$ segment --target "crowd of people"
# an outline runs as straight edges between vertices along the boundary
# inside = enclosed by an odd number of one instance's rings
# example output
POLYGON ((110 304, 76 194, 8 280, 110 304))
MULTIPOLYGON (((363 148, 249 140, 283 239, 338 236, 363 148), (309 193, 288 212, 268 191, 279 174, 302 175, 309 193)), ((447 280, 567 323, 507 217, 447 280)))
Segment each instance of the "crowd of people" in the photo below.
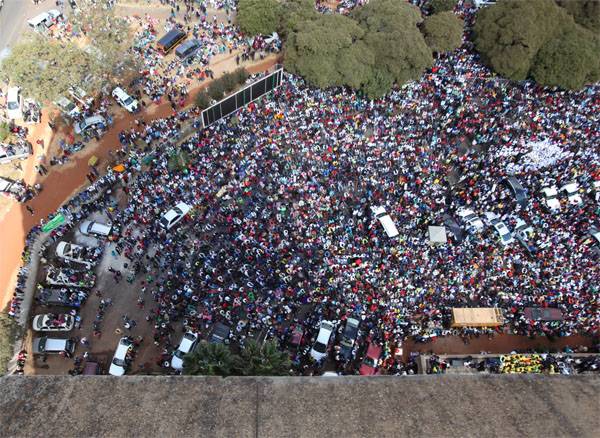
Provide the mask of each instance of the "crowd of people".
MULTIPOLYGON (((128 196, 127 207, 110 212, 111 219, 121 232, 118 241, 142 287, 153 299, 147 318, 155 325, 154 343, 173 346, 171 335, 183 322, 183 329, 205 334, 216 321, 231 326, 230 342, 240 346, 250 337, 275 338, 287 343, 291 324, 303 326, 308 346, 323 318, 341 325, 350 315, 359 319, 363 338, 383 344, 385 360, 405 338, 447 334, 452 307, 497 307, 503 310, 508 331, 524 335, 568 336, 575 333, 597 335, 599 320, 596 301, 600 277, 596 256, 583 241, 591 224, 598 224, 599 205, 591 198, 576 206, 564 201, 559 215, 545 210, 538 191, 545 185, 577 180, 584 187, 599 175, 600 153, 600 85, 591 85, 579 92, 543 89, 530 82, 511 83, 492 75, 468 44, 440 59, 422 78, 388 94, 385 98, 370 101, 345 88, 322 90, 307 85, 302 79, 287 73, 281 87, 237 113, 235 120, 222 120, 177 145, 182 124, 197 114, 187 111, 150 123, 139 122, 134 133, 122 133, 121 142, 133 148, 132 135, 146 143, 153 156, 146 171, 141 169, 142 155, 133 149, 124 161, 128 170, 99 178, 91 187, 120 186, 128 196), (496 239, 492 229, 443 245, 432 245, 427 238, 427 226, 440 224, 444 213, 454 214, 461 207, 498 214, 511 230, 519 218, 533 226, 536 239, 550 243, 533 257, 515 243, 504 247, 496 239), (178 226, 166 231, 159 223, 162 214, 182 201, 194 208, 178 226), (521 207, 500 184, 512 169, 528 191, 528 203, 521 207), (523 315, 525 307, 557 307, 565 319, 551 324, 529 320, 523 315), (527 160, 538 160, 529 145, 543 141, 560 151, 549 165, 527 166, 527 160), (369 208, 382 205, 392 218, 401 235, 390 239, 369 208), (184 167, 171 165, 173 155, 184 152, 187 158, 184 167)), ((82 194, 63 209, 75 223, 93 209, 106 208, 107 195, 81 209, 82 194)), ((300 361, 300 370, 310 366, 307 356, 300 361)))

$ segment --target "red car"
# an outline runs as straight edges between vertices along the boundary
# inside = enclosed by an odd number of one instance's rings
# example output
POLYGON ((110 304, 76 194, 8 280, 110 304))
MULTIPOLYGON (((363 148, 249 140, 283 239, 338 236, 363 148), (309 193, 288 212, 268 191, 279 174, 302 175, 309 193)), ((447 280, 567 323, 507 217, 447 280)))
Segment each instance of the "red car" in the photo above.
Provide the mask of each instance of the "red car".
POLYGON ((359 370, 360 375, 366 375, 368 376, 378 374, 379 361, 382 351, 382 347, 373 343, 371 343, 368 348, 359 370))

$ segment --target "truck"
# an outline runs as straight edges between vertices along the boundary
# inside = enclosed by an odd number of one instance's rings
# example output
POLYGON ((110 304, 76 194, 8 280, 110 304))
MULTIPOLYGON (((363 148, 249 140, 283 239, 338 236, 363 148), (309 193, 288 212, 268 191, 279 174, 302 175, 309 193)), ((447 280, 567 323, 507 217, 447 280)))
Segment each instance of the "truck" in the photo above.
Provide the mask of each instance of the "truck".
POLYGON ((56 248, 56 252, 57 256, 66 260, 82 264, 89 268, 96 265, 102 252, 102 248, 92 248, 78 245, 68 242, 60 241, 56 248))
POLYGON ((39 288, 35 298, 38 303, 45 306, 59 306, 75 308, 79 308, 84 303, 88 296, 88 293, 82 289, 62 287, 64 288, 39 288))
POLYGON ((59 268, 49 265, 47 269, 46 284, 53 286, 66 286, 90 289, 94 286, 96 280, 96 276, 93 272, 77 270, 68 268, 59 268))

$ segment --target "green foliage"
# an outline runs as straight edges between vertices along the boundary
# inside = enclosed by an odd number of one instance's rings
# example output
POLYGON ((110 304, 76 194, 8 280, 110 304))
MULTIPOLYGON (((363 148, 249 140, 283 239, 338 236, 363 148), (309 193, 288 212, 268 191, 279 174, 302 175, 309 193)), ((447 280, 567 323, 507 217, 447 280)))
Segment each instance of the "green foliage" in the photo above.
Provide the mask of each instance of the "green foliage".
POLYGON ((431 0, 428 5, 433 13, 436 14, 442 12, 448 11, 452 11, 457 4, 457 0, 431 0))
POLYGON ((299 25, 304 22, 313 20, 318 18, 320 14, 316 11, 314 0, 285 0, 283 3, 278 30, 283 37, 287 37, 290 32, 299 30, 300 29, 299 25))
POLYGON ((188 375, 220 376, 225 377, 231 375, 233 370, 234 358, 228 346, 221 344, 214 344, 203 341, 198 344, 194 352, 184 356, 183 373, 188 375))
POLYGON ((323 15, 317 14, 316 18, 298 23, 289 34, 285 47, 285 65, 288 70, 301 75, 309 82, 321 88, 344 85, 364 91, 371 98, 380 97, 389 91, 394 82, 400 84, 419 77, 423 71, 433 64, 432 54, 417 26, 422 20, 419 9, 407 3, 393 0, 372 0, 366 5, 357 9, 349 16, 334 14, 323 15))
POLYGON ((557 0, 559 5, 567 10, 567 12, 573 16, 575 21, 582 26, 598 34, 600 33, 600 0, 557 0))
POLYGON ((583 28, 578 28, 566 34, 558 36, 544 45, 538 53, 531 71, 532 77, 538 82, 545 85, 556 86, 567 89, 580 89, 587 85, 600 80, 600 39, 583 28))
POLYGON ((279 23, 279 19, 281 11, 281 6, 278 0, 239 0, 237 8, 236 20, 242 32, 250 36, 271 34, 277 30, 279 23))
POLYGON ((475 45, 485 61, 497 72, 513 80, 523 80, 527 78, 532 62, 540 48, 553 37, 569 28, 574 22, 553 0, 530 0, 525 2, 518 0, 505 0, 492 6, 481 8, 477 15, 477 19, 474 27, 475 45))
POLYGON ((597 36, 578 25, 566 9, 560 8, 554 0, 531 0, 524 2, 517 0, 505 0, 492 6, 480 9, 474 28, 474 43, 486 63, 498 73, 512 80, 523 80, 531 76, 542 85, 554 86, 558 85, 564 88, 579 88, 597 78, 598 61, 597 36))
POLYGON ((436 53, 451 51, 461 46, 463 33, 463 20, 461 19, 452 12, 441 12, 428 17, 424 21, 422 28, 427 45, 436 53))
POLYGON ((37 35, 34 35, 14 46, 9 56, 5 58, 0 66, 0 75, 22 88, 25 96, 33 98, 41 102, 56 100, 59 96, 65 93, 69 86, 82 83, 84 79, 88 74, 93 61, 90 55, 72 43, 58 43, 37 35))
POLYGON ((208 94, 206 90, 201 90, 203 91, 198 92, 195 97, 195 103, 198 108, 202 110, 203 110, 209 107, 211 102, 211 98, 208 94))
POLYGON ((225 91, 225 90, 223 82, 219 79, 216 79, 208 86, 207 91, 208 95, 212 98, 216 100, 221 100, 225 91))
POLYGON ((227 72, 225 72, 221 77, 220 79, 222 82, 225 93, 229 93, 235 89, 238 84, 236 76, 234 74, 227 72))
POLYGON ((7 364, 13 356, 14 350, 14 343, 19 330, 18 324, 5 312, 1 312, 0 315, 0 375, 6 374, 7 368, 7 364))
POLYGON ((235 77, 236 82, 241 85, 244 84, 247 79, 248 79, 249 75, 248 71, 243 67, 240 67, 235 70, 234 70, 233 74, 235 77))
POLYGON ((281 376, 288 375, 291 365, 288 353, 279 351, 276 341, 269 341, 261 345, 253 339, 247 341, 239 355, 235 360, 235 366, 236 374, 246 376, 281 376))
POLYGON ((0 122, 0 142, 4 141, 9 135, 10 133, 9 126, 7 122, 0 122))

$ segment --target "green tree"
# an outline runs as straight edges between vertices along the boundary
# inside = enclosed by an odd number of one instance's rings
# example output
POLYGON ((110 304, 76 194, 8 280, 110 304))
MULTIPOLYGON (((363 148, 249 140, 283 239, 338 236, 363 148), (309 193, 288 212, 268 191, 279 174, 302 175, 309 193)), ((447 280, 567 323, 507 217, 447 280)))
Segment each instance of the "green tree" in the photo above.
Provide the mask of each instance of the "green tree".
POLYGON ((239 0, 237 10, 236 21, 242 31, 249 36, 253 36, 261 34, 266 35, 270 34, 276 31, 279 25, 281 6, 278 0, 239 0))
POLYGON ((225 72, 221 77, 220 79, 222 82, 225 93, 229 93, 233 91, 236 87, 238 84, 236 76, 232 73, 228 72, 225 72))
POLYGON ((218 101, 218 100, 222 99, 223 95, 225 91, 223 83, 220 79, 216 79, 208 86, 207 91, 210 97, 218 101))
POLYGON ((278 29, 282 36, 285 37, 292 31, 296 31, 300 29, 299 25, 304 22, 317 19, 319 15, 315 8, 315 4, 314 0, 285 0, 282 5, 282 12, 280 15, 280 21, 278 29))
POLYGON ((558 36, 543 46, 537 54, 531 72, 532 77, 539 83, 550 86, 558 86, 565 89, 580 89, 589 84, 597 82, 600 78, 600 38, 591 34, 591 32, 581 28, 577 28, 566 34, 558 36))
POLYGON ((40 102, 53 101, 66 92, 69 86, 76 84, 81 84, 89 72, 91 66, 94 62, 89 54, 72 43, 60 43, 36 35, 34 35, 14 46, 9 56, 5 58, 0 66, 0 74, 14 84, 22 87, 25 96, 32 97, 40 102))
POLYGON ((574 24, 573 19, 552 0, 504 0, 492 6, 482 8, 478 11, 474 31, 474 42, 477 49, 486 63, 497 72, 506 77, 515 80, 523 80, 527 78, 533 61, 540 48, 548 41, 572 28, 574 24))
POLYGON ((596 33, 600 33, 600 0, 557 0, 559 5, 564 8, 573 16, 575 21, 582 26, 596 33))
POLYGON ((198 345, 194 352, 187 354, 184 358, 183 370, 184 374, 189 375, 221 376, 224 377, 231 375, 234 363, 234 358, 228 346, 221 344, 215 344, 202 341, 198 345))
POLYGON ((202 110, 206 109, 210 106, 211 98, 208 94, 206 90, 201 90, 203 91, 198 92, 195 97, 195 102, 196 106, 202 110))
POLYGON ((463 33, 463 20, 458 17, 452 12, 441 12, 425 18, 422 28, 426 43, 430 47, 432 51, 440 53, 454 50, 461 46, 463 33))
POLYGON ((431 0, 428 4, 429 7, 434 14, 447 11, 452 11, 457 4, 457 0, 431 0))
POLYGON ((288 353, 279 350, 276 341, 270 341, 266 342, 262 345, 252 339, 247 341, 236 360, 235 365, 236 374, 247 376, 269 376, 288 375, 291 365, 288 353))
POLYGON ((86 86, 97 91, 100 86, 112 81, 116 82, 139 69, 140 64, 139 57, 135 56, 131 50, 133 34, 129 23, 122 17, 116 15, 114 8, 106 8, 104 4, 95 0, 78 0, 78 5, 80 12, 70 17, 71 22, 84 33, 87 44, 84 50, 91 55, 94 61, 90 69, 90 77, 86 86))
POLYGON ((374 57, 363 43, 358 43, 365 33, 363 29, 352 19, 342 15, 330 15, 319 15, 315 20, 303 22, 298 31, 291 32, 285 46, 285 67, 293 72, 301 75, 309 82, 322 88, 346 84, 345 78, 353 76, 352 82, 360 84, 366 80, 370 73, 369 63, 374 62, 374 57))
POLYGON ((241 85, 245 83, 249 76, 249 72, 243 67, 240 67, 235 70, 234 71, 233 73, 237 82, 237 83, 241 85))
POLYGON ((7 122, 0 122, 0 142, 4 141, 9 135, 10 133, 9 126, 7 122))
POLYGON ((13 348, 16 337, 19 331, 18 325, 13 318, 11 318, 6 312, 0 312, 0 375, 6 374, 7 368, 7 364, 13 356, 14 351, 13 348))

